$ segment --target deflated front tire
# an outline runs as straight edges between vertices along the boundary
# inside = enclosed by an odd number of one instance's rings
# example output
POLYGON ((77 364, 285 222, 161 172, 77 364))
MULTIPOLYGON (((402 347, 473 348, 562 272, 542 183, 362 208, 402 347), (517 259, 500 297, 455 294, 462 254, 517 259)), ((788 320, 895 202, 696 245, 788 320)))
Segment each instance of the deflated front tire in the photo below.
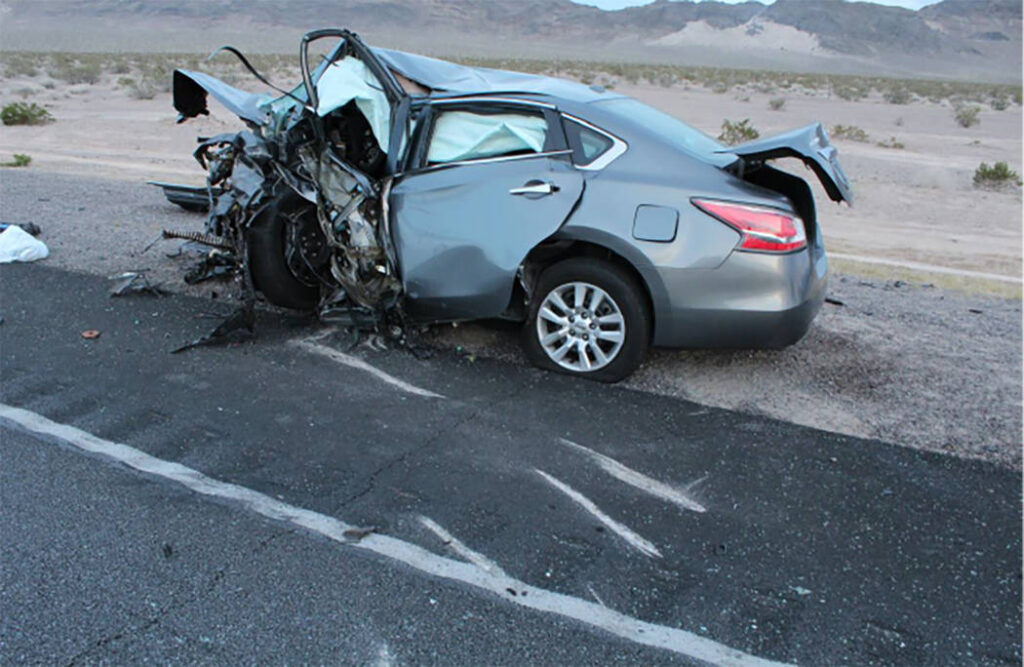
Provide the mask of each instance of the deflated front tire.
POLYGON ((298 212, 298 206, 311 206, 299 197, 286 196, 279 199, 274 199, 256 214, 248 230, 248 260, 255 287, 274 305, 307 312, 315 309, 319 301, 319 289, 299 281, 288 266, 286 254, 287 224, 286 215, 298 212))

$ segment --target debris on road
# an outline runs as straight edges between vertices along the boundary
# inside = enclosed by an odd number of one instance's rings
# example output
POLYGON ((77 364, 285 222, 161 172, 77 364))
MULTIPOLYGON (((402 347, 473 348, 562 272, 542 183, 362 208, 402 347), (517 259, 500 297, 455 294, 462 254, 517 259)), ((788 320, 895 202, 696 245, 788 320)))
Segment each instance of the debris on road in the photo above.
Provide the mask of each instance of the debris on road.
POLYGON ((181 232, 164 229, 161 234, 161 239, 180 239, 224 250, 231 250, 232 246, 227 240, 211 235, 198 232, 181 232))
POLYGON ((49 256, 49 250, 45 243, 35 238, 21 226, 15 225, 8 225, 0 234, 0 263, 29 262, 44 259, 49 256))
POLYGON ((367 527, 355 527, 347 529, 343 533, 343 537, 352 542, 357 542, 368 536, 376 531, 376 527, 371 526, 367 527))
POLYGON ((255 314, 253 304, 247 303, 234 312, 210 333, 194 340, 176 349, 172 350, 172 354, 180 353, 193 348, 216 342, 222 341, 230 335, 238 331, 243 331, 248 337, 254 334, 255 314))
POLYGON ((86 330, 81 333, 81 337, 84 339, 91 340, 98 339, 102 333, 98 330, 86 330))
POLYGON ((1 232, 12 226, 20 227, 22 229, 33 236, 38 237, 41 233, 41 229, 37 224, 29 222, 30 223, 0 223, 0 232, 1 232))
POLYGON ((110 292, 110 297, 117 297, 135 294, 141 294, 158 297, 166 296, 170 294, 158 285, 151 283, 145 275, 145 271, 140 271, 136 272, 126 272, 110 278, 114 282, 110 292))
POLYGON ((184 279, 187 284, 193 285, 215 279, 225 278, 233 276, 238 266, 235 256, 231 253, 218 250, 212 250, 201 259, 199 263, 185 274, 184 279))
POLYGON ((168 202, 172 203, 189 212, 209 212, 211 198, 218 196, 221 192, 220 188, 209 189, 205 186, 194 186, 156 181, 147 181, 147 184, 161 188, 168 202))

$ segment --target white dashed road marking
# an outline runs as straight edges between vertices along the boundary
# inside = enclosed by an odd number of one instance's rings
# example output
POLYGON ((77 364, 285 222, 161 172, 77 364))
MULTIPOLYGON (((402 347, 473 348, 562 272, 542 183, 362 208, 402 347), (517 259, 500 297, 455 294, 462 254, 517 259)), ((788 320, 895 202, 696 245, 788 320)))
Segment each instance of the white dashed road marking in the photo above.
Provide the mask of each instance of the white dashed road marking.
POLYGON ((565 483, 541 470, 535 469, 536 473, 557 489, 566 495, 632 546, 649 556, 661 558, 662 554, 653 544, 633 531, 628 527, 616 521, 603 512, 595 503, 565 483))
POLYGON ((335 518, 288 504, 248 488, 214 479, 186 466, 154 457, 129 446, 105 440, 69 425, 57 423, 35 413, 0 403, 0 425, 30 433, 46 441, 54 441, 132 468, 143 473, 174 482, 202 495, 229 501, 250 512, 314 532, 348 548, 365 550, 404 564, 426 574, 463 583, 494 595, 511 604, 572 619, 637 644, 658 648, 719 665, 753 666, 782 664, 759 658, 728 647, 705 637, 676 628, 642 621, 586 600, 532 586, 511 578, 493 576, 476 565, 439 556, 418 546, 389 536, 372 533, 355 543, 344 534, 354 526, 335 518))
POLYGON ((466 546, 441 526, 428 517, 420 516, 419 519, 422 524, 441 539, 451 549, 465 560, 476 565, 493 576, 507 578, 508 576, 496 563, 479 553, 466 546))
POLYGON ((653 479, 625 466, 612 458, 561 437, 560 439, 563 444, 586 454, 606 472, 621 481, 645 492, 674 504, 683 509, 701 513, 706 512, 706 508, 690 498, 679 490, 665 483, 653 479))
POLYGON ((445 399, 443 395, 418 387, 393 376, 373 366, 359 358, 339 351, 309 339, 289 341, 289 345, 320 355, 346 366, 364 371, 393 386, 405 392, 423 397, 445 399))

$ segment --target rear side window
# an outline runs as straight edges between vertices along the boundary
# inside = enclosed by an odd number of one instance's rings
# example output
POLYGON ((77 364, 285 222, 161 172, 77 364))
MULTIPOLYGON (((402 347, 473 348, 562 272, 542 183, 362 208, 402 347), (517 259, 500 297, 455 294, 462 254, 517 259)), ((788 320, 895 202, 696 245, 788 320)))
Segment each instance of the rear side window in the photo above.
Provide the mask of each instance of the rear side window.
POLYGON ((542 114, 516 113, 504 113, 486 114, 467 111, 454 110, 442 112, 435 121, 427 156, 428 164, 442 164, 450 162, 542 153, 548 138, 548 123, 542 114))
POLYGON ((612 148, 614 144, 613 140, 607 136, 572 120, 566 119, 565 125, 568 139, 570 144, 574 149, 576 165, 585 166, 591 163, 612 148))

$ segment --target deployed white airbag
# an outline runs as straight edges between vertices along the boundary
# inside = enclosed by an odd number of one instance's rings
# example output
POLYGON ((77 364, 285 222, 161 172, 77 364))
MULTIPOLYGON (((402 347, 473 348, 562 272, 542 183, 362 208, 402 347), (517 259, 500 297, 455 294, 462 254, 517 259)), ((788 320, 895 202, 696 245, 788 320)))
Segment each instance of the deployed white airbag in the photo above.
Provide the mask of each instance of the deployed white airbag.
POLYGON ((461 111, 450 111, 442 114, 436 122, 427 158, 431 164, 490 157, 523 151, 542 152, 547 134, 547 121, 541 116, 510 114, 479 114, 461 111))
POLYGON ((316 84, 318 101, 317 114, 322 117, 344 106, 354 100, 357 107, 367 120, 381 150, 387 153, 389 146, 391 115, 390 106, 378 80, 362 61, 353 57, 346 57, 328 66, 316 84))

